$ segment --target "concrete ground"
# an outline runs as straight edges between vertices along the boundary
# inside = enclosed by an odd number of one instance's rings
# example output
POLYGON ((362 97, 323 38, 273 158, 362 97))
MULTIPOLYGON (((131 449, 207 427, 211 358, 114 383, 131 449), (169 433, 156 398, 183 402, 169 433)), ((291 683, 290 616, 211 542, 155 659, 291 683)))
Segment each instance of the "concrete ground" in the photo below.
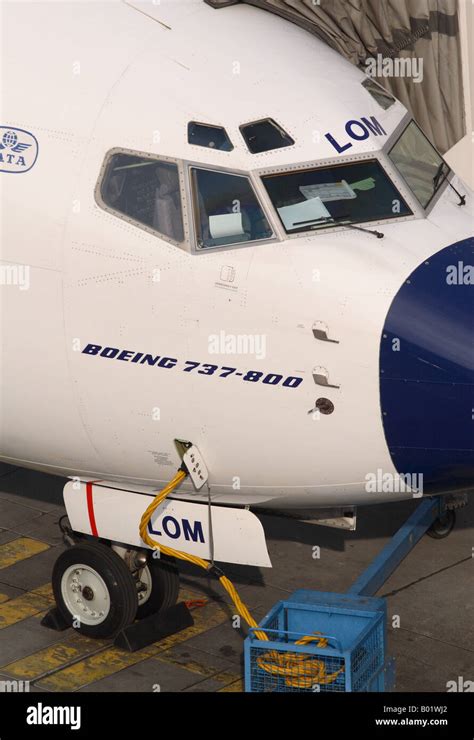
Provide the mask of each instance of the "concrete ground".
MULTIPOLYGON (((40 621, 52 604, 50 581, 52 567, 63 546, 57 522, 63 512, 62 479, 0 464, 0 682, 14 679, 30 681, 30 690, 42 692, 73 691, 89 692, 118 691, 242 691, 244 632, 232 626, 233 609, 218 583, 186 565, 182 570, 182 599, 207 598, 206 606, 193 610, 195 626, 133 654, 114 648, 109 641, 88 640, 71 629, 59 633, 42 627, 40 621)), ((397 691, 446 691, 451 680, 458 686, 474 679, 474 502, 459 512, 455 530, 444 541, 424 537, 377 594, 387 597, 389 652, 396 659, 397 691)), ((414 506, 410 503, 358 509, 358 531, 343 532, 275 516, 263 516, 273 569, 223 566, 258 621, 274 604, 298 588, 344 592, 388 540, 414 506), (320 547, 320 558, 313 558, 313 546, 320 547)))

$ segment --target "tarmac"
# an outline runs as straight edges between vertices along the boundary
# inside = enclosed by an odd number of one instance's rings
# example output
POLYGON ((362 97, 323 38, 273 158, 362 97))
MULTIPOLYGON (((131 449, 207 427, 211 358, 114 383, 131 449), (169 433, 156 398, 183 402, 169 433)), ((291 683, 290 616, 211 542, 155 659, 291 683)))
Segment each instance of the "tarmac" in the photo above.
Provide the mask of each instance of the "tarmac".
MULTIPOLYGON (((243 692, 243 652, 245 627, 235 627, 234 608, 216 580, 187 565, 181 568, 181 599, 207 599, 205 606, 193 609, 194 626, 132 654, 114 647, 111 641, 87 639, 71 628, 59 633, 41 626, 41 619, 54 604, 50 583, 53 564, 64 547, 57 520, 65 513, 62 497, 63 478, 0 464, 0 689, 13 680, 27 682, 31 692, 76 691, 80 692, 151 691, 176 692, 243 692)), ((471 498, 469 505, 457 512, 457 525, 448 537, 438 541, 425 535, 376 595, 386 597, 388 612, 388 652, 396 661, 396 691, 421 692, 441 692, 466 687, 474 678, 474 503, 471 498)), ((358 529, 354 532, 331 529, 274 515, 261 515, 273 569, 226 565, 222 566, 258 622, 275 603, 301 588, 344 593, 405 520, 416 502, 358 508, 358 529), (320 547, 319 558, 313 557, 315 546, 320 547)))

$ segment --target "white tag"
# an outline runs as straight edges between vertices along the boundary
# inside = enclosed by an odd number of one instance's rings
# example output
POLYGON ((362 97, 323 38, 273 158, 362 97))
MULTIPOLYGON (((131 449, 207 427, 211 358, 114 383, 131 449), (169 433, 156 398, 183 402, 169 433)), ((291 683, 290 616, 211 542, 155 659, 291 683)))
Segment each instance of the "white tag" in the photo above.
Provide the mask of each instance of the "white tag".
POLYGON ((183 461, 188 471, 195 488, 198 490, 208 481, 208 471, 200 452, 196 446, 192 445, 185 453, 183 457, 183 461))
POLYGON ((243 235, 244 231, 242 221, 242 214, 238 212, 236 213, 232 213, 217 215, 213 215, 209 217, 209 228, 211 236, 214 239, 224 238, 243 235))
POLYGON ((345 180, 341 180, 340 182, 315 184, 306 186, 300 186, 300 191, 307 199, 311 199, 318 197, 324 202, 349 199, 353 199, 357 197, 357 195, 351 187, 345 180))
POLYGON ((304 227, 306 224, 316 223, 320 220, 331 219, 331 215, 319 197, 312 197, 311 199, 290 205, 278 208, 278 212, 283 222, 286 229, 298 228, 300 226, 304 227))

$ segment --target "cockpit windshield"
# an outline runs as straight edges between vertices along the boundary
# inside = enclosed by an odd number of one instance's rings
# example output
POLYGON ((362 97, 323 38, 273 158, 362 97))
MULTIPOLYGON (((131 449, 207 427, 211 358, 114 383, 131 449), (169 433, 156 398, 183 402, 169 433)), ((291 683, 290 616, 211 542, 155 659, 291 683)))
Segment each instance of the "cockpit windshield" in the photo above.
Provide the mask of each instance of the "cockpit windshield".
POLYGON ((383 169, 377 159, 318 168, 301 170, 284 174, 266 175, 262 177, 263 183, 287 233, 293 233, 342 225, 346 223, 359 223, 410 215, 412 212, 397 189, 383 169))

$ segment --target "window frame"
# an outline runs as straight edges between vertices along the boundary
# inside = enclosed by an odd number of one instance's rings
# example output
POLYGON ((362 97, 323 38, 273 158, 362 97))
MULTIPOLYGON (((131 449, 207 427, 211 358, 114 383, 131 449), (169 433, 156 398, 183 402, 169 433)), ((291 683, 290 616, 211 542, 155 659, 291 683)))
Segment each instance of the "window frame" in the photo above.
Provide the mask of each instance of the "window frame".
POLYGON ((400 125, 387 143, 385 151, 388 159, 392 167, 398 174, 412 194, 425 216, 429 213, 454 174, 452 169, 447 162, 412 116, 404 117, 402 122, 404 125, 400 125), (437 188, 432 194, 428 202, 424 206, 418 198, 408 182, 395 164, 390 155, 393 150, 409 127, 412 123, 417 127, 419 131, 425 139, 435 151, 442 161, 448 167, 448 171, 442 181, 437 188))
POLYGON ((185 161, 184 163, 187 174, 186 180, 187 196, 191 211, 190 225, 191 245, 192 254, 210 254, 218 251, 231 250, 278 242, 281 238, 278 231, 275 227, 275 220, 272 212, 262 198, 260 190, 252 172, 226 167, 221 167, 200 162, 185 161), (198 208, 195 197, 195 189, 193 185, 192 169, 197 169, 242 177, 247 179, 252 189, 254 195, 272 231, 272 236, 261 239, 237 242, 219 246, 205 247, 199 246, 198 237, 199 230, 197 222, 198 208))
POLYGON ((131 226, 136 227, 168 243, 185 251, 190 251, 190 237, 189 220, 187 210, 188 206, 185 171, 182 160, 164 155, 119 147, 115 147, 108 150, 104 157, 94 191, 95 201, 99 208, 109 214, 119 218, 131 226), (127 155, 155 161, 168 163, 176 165, 178 171, 183 229, 183 240, 178 242, 163 234, 152 227, 131 217, 107 204, 103 199, 101 190, 110 161, 117 154, 127 155))

